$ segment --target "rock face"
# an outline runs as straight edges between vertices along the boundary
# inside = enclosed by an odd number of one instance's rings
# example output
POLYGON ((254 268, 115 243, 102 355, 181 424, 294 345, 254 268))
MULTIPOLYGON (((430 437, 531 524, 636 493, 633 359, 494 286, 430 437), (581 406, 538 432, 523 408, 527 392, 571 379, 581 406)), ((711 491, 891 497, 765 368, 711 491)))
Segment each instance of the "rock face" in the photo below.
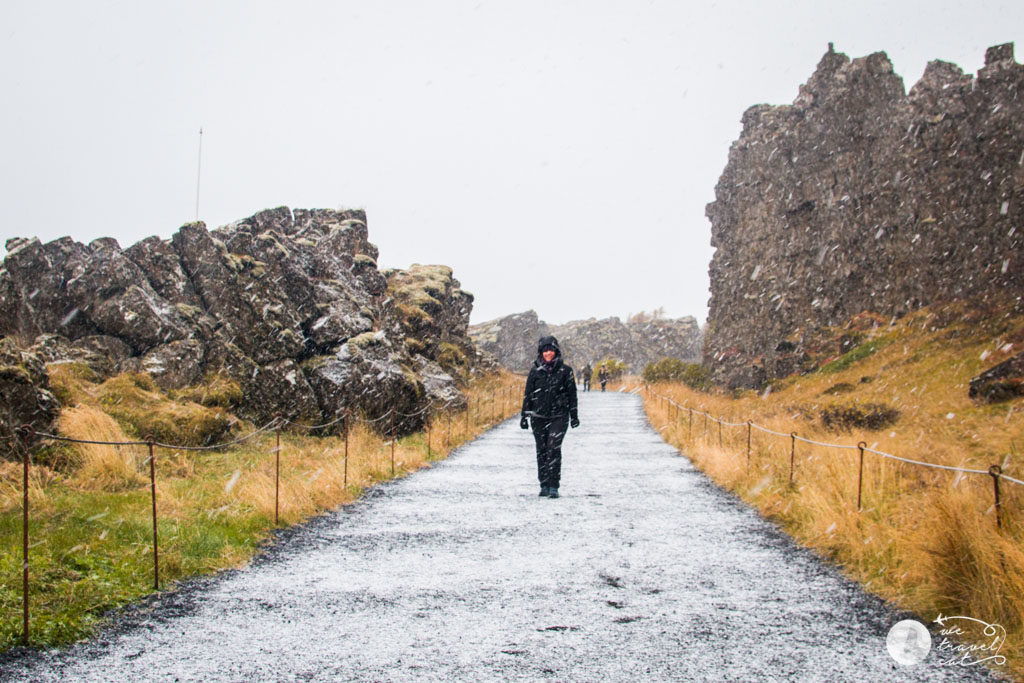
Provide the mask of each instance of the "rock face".
POLYGON ((971 379, 969 386, 969 396, 973 399, 989 402, 995 402, 1007 400, 1020 396, 1024 396, 1024 353, 1020 353, 971 379))
POLYGON ((537 355, 537 342, 543 336, 550 334, 547 324, 540 321, 535 311, 531 310, 524 313, 510 315, 491 321, 471 326, 469 333, 478 348, 496 358, 499 364, 510 371, 522 373, 528 372, 537 355))
MULTIPOLYGON (((438 266, 382 274, 376 267, 377 248, 370 243, 363 211, 294 210, 282 206, 210 231, 201 223, 186 224, 167 242, 152 236, 124 250, 111 238, 82 245, 66 237, 43 245, 37 239, 8 239, 8 253, 0 274, 0 334, 36 340, 39 352, 48 361, 72 359, 86 362, 102 376, 125 371, 146 371, 165 389, 179 389, 199 382, 210 373, 227 373, 242 385, 244 397, 238 413, 263 422, 278 412, 293 420, 328 421, 350 408, 375 418, 392 406, 407 415, 421 410, 428 398, 458 404, 464 399, 445 363, 450 361, 463 378, 474 370, 477 355, 466 335, 473 297, 460 289, 449 268, 438 266), (428 270, 430 297, 418 298, 416 283, 428 270)), ((402 420, 402 430, 418 427, 417 418, 402 420)))
POLYGON ((639 373, 647 363, 667 357, 673 357, 695 362, 699 360, 701 347, 701 332, 694 317, 675 319, 658 319, 623 323, 619 318, 597 319, 570 322, 563 325, 549 325, 539 320, 533 310, 473 326, 470 330, 471 337, 481 349, 494 355, 503 367, 516 372, 526 372, 537 356, 536 344, 540 337, 551 334, 558 339, 566 361, 578 370, 588 363, 592 365, 606 357, 613 357, 625 362, 630 373, 639 373))
POLYGON ((818 327, 839 324, 863 310, 895 316, 941 300, 1000 292, 1018 297, 1024 290, 1024 67, 1014 61, 1012 44, 990 48, 977 78, 965 74, 953 64, 934 60, 908 95, 884 52, 852 60, 830 48, 791 106, 754 106, 743 114, 743 133, 730 149, 729 161, 716 187, 716 201, 707 206, 715 254, 710 265, 711 301, 703 356, 717 379, 734 386, 753 386, 798 368, 803 336, 818 327))
MULTIPOLYGON (((14 436, 13 431, 23 425, 28 425, 35 431, 54 433, 60 406, 56 398, 49 390, 48 376, 45 371, 44 358, 37 353, 21 350, 10 339, 0 339, 0 438, 9 439, 14 436)), ((33 446, 37 439, 32 436, 28 445, 33 446)))

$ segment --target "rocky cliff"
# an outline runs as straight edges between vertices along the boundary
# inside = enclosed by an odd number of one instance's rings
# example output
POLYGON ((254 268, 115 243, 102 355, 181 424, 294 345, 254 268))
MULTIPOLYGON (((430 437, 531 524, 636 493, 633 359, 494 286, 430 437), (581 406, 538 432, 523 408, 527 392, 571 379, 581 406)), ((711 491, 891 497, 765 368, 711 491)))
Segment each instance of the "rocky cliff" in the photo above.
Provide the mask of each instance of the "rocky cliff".
POLYGON ((801 346, 814 329, 839 324, 864 310, 896 316, 940 300, 998 294, 1024 295, 1024 68, 1014 60, 1012 43, 988 49, 984 65, 975 78, 949 63, 934 60, 908 94, 884 52, 852 60, 830 48, 791 106, 755 106, 744 112, 742 136, 731 146, 728 163, 716 187, 716 200, 707 207, 715 253, 710 266, 711 296, 703 359, 718 379, 735 386, 754 386, 807 365, 801 346))
POLYGON ((552 334, 559 340, 566 361, 575 368, 581 368, 589 362, 592 366, 602 358, 613 357, 625 362, 632 373, 639 373, 647 363, 666 357, 674 357, 689 361, 699 361, 701 346, 701 335, 699 326, 693 317, 648 320, 623 323, 619 318, 597 319, 570 322, 563 325, 550 325, 540 320, 533 310, 472 326, 469 333, 480 349, 496 357, 502 366, 515 372, 526 372, 537 356, 536 343, 541 336, 552 334))
MULTIPOLYGON (((379 272, 363 211, 291 210, 285 207, 266 211, 211 231, 202 223, 185 224, 169 241, 151 237, 123 250, 113 239, 98 239, 85 246, 67 237, 44 244, 35 239, 11 238, 0 274, 0 334, 19 340, 46 361, 75 360, 86 362, 102 376, 128 371, 148 372, 164 390, 182 389, 213 375, 226 375, 238 382, 243 392, 235 412, 262 423, 278 412, 291 419, 317 423, 334 419, 348 407, 374 418, 391 407, 411 415, 430 401, 458 404, 464 401, 457 385, 475 369, 478 358, 466 334, 473 297, 460 289, 449 268, 416 266, 410 271, 379 272)), ((416 428, 417 418, 402 421, 401 429, 416 428)))

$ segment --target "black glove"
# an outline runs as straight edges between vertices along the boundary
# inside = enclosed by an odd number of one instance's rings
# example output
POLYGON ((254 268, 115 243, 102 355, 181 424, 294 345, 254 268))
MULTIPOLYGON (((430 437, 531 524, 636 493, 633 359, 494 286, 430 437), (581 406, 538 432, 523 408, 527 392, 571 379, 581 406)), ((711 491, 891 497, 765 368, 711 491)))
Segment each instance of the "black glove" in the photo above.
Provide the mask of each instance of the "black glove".
POLYGON ((522 417, 521 415, 520 425, 521 429, 525 429, 523 430, 529 429, 529 425, 527 417, 524 414, 522 417))
POLYGON ((578 417, 578 413, 574 411, 570 416, 570 424, 571 428, 576 428, 580 426, 580 421, 578 417))

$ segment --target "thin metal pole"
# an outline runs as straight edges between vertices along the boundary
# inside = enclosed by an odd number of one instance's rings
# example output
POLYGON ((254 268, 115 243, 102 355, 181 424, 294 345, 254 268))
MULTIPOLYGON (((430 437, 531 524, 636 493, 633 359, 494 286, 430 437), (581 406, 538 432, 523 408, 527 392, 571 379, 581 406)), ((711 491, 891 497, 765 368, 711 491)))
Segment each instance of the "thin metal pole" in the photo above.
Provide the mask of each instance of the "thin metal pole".
POLYGON ((467 398, 466 423, 467 438, 468 440, 470 429, 471 399, 467 398))
POLYGON ((281 425, 279 420, 276 429, 275 469, 275 527, 279 522, 279 491, 280 469, 280 453, 281 449, 280 440, 281 425))
POLYGON ((689 412, 688 433, 688 440, 692 440, 692 432, 693 412, 693 408, 688 408, 689 412))
POLYGON ((450 450, 451 444, 451 410, 450 407, 447 411, 447 424, 445 433, 446 445, 446 450, 450 450))
POLYGON ((427 454, 428 460, 431 456, 431 421, 428 413, 426 425, 427 445, 427 454))
POLYGON ((347 488, 348 472, 349 450, 349 420, 350 414, 348 409, 346 409, 343 425, 344 429, 344 474, 343 485, 347 488))
POLYGON ((747 447, 746 451, 747 459, 747 471, 749 472, 750 467, 751 455, 751 422, 748 420, 746 424, 747 428, 747 447))
POLYGON ((148 435, 147 438, 149 453, 150 470, 151 478, 151 490, 153 533, 154 567, 154 586, 155 590, 159 591, 159 565, 158 542, 157 514, 155 480, 155 464, 154 443, 152 435, 148 435))
POLYGON ((29 616, 30 612, 29 605, 29 486, 30 452, 28 445, 28 433, 31 428, 27 425, 23 425, 18 431, 15 441, 23 452, 23 571, 23 625, 22 644, 27 646, 29 642, 29 616))
POLYGON ((989 473, 993 479, 995 502, 995 512, 997 524, 997 528, 1001 530, 1001 507, 999 485, 999 479, 1001 475, 1001 465, 992 465, 989 469, 989 473))
POLYGON ((722 432, 722 422, 721 420, 717 420, 719 429, 718 428, 719 441, 719 445, 721 449, 723 447, 722 432))
POLYGON ((790 464, 789 483, 792 484, 793 482, 794 467, 795 453, 795 443, 797 434, 795 432, 791 432, 791 453, 790 464))
POLYGON ((394 422, 395 412, 392 408, 391 413, 391 473, 393 477, 395 473, 395 427, 394 422))
POLYGON ((201 166, 202 138, 203 132, 201 127, 199 130, 199 146, 197 170, 197 183, 196 206, 196 220, 198 223, 199 217, 200 186, 201 178, 201 166))
POLYGON ((859 456, 859 468, 858 481, 857 504, 857 509, 859 513, 862 508, 862 491, 863 473, 864 453, 866 446, 866 442, 858 442, 859 456))

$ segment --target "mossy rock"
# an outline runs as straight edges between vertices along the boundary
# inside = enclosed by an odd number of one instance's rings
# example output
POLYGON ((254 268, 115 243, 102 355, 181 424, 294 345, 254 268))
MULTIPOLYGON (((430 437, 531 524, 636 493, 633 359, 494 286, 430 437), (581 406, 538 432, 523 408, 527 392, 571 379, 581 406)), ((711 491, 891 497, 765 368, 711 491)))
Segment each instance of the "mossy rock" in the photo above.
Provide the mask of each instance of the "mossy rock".
POLYGON ((232 378, 224 374, 216 373, 207 376, 202 383, 188 387, 172 394, 173 398, 180 401, 190 401, 208 407, 216 407, 228 409, 241 405, 244 397, 240 384, 232 378))
POLYGON ((72 407, 87 399, 90 394, 90 390, 102 379, 87 363, 79 361, 51 363, 47 365, 51 390, 63 406, 72 407))
POLYGON ((186 446, 200 446, 213 444, 225 437, 237 421, 222 409, 207 407, 192 401, 176 401, 159 392, 151 377, 144 373, 128 373, 113 377, 98 387, 97 394, 101 408, 119 422, 126 432, 141 440, 151 434, 155 440, 163 443, 186 446))
POLYGON ((382 344, 383 340, 379 337, 377 332, 369 331, 360 334, 348 340, 348 343, 357 350, 364 349, 377 345, 382 344))

